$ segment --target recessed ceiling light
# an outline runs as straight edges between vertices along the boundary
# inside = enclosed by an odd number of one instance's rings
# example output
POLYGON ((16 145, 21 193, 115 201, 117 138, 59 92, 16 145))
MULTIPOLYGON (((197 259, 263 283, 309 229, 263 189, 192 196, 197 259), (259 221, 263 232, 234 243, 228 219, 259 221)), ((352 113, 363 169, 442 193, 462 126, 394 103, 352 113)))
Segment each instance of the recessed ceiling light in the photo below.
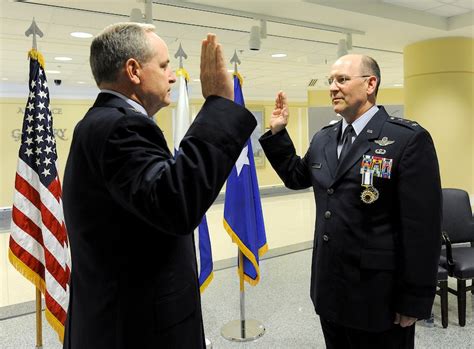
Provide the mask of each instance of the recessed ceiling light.
POLYGON ((83 32, 73 32, 69 34, 71 35, 71 36, 79 38, 89 38, 93 37, 93 35, 89 33, 83 32))
POLYGON ((193 79, 194 82, 200 82, 200 79, 193 79))
POLYGON ((276 53, 271 55, 273 59, 274 58, 282 58, 287 56, 287 54, 283 53, 276 53))
POLYGON ((60 74, 61 72, 57 70, 46 70, 45 72, 49 74, 60 74))
POLYGON ((58 61, 71 61, 72 59, 73 58, 62 56, 57 57, 53 58, 58 61))
POLYGON ((397 83, 392 85, 395 87, 403 87, 403 84, 397 83))
POLYGON ((82 81, 77 81, 78 84, 86 84, 86 82, 82 81))
POLYGON ((9 80, 8 78, 4 77, 0 80, 6 81, 9 80))

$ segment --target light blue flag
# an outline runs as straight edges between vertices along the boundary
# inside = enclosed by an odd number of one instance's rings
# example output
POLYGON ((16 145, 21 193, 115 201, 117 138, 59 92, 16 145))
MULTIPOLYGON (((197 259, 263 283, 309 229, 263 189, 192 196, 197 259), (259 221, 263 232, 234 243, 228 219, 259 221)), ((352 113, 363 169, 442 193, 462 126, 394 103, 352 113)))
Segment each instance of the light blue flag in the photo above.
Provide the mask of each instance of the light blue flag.
MULTIPOLYGON (((243 260, 239 262, 239 274, 242 279, 254 286, 260 281, 259 258, 268 250, 258 184, 251 142, 249 138, 227 180, 224 210, 224 227, 234 241, 238 246, 243 255, 243 260)), ((244 107, 244 101, 241 86, 241 78, 238 74, 234 74, 234 101, 244 107)))
MULTIPOLYGON (((187 88, 188 73, 184 68, 180 68, 176 73, 179 86, 179 92, 175 117, 174 120, 174 145, 175 157, 179 150, 179 145, 189 127, 191 122, 188 93, 187 88)), ((198 242, 196 250, 198 262, 200 291, 202 293, 213 279, 213 265, 211 245, 206 217, 205 215, 195 233, 195 241, 198 242)))

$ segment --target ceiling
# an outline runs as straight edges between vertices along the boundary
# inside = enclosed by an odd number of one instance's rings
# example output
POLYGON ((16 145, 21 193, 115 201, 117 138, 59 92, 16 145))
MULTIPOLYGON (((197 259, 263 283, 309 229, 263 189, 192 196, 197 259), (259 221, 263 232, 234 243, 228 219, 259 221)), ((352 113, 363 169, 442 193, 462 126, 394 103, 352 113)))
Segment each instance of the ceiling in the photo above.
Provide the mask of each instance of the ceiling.
MULTIPOLYGON (((452 36, 474 37, 474 0, 249 0, 175 0, 171 1, 152 1, 152 17, 158 34, 168 43, 172 64, 176 69, 180 63, 173 57, 180 43, 188 56, 183 65, 191 75, 190 88, 191 97, 200 97, 199 72, 200 42, 207 32, 215 32, 222 43, 228 60, 236 50, 242 64, 238 68, 244 79, 244 94, 247 99, 272 99, 278 89, 284 89, 293 101, 306 100, 308 88, 327 89, 325 82, 331 65, 337 57, 338 41, 345 38, 347 33, 352 33, 353 48, 348 52, 369 54, 379 62, 382 72, 382 87, 403 86, 403 50, 406 45, 426 39, 452 36), (249 34, 251 26, 259 25, 261 19, 266 19, 267 37, 261 40, 261 49, 256 51, 249 50, 249 34), (271 58, 274 53, 286 53, 286 58, 271 58), (311 80, 314 86, 308 87, 311 80)), ((24 36, 34 17, 44 36, 37 38, 38 48, 45 57, 47 74, 51 88, 51 98, 92 98, 97 92, 88 63, 90 39, 73 38, 69 33, 80 31, 95 35, 108 24, 129 20, 132 7, 145 12, 145 0, 71 1, 21 1, 1 0, 0 13, 0 96, 27 96, 28 62, 25 55, 32 45, 32 37, 24 36), (71 57, 71 61, 56 61, 55 57, 71 57), (62 80, 61 86, 54 85, 50 80, 62 80)), ((229 62, 229 70, 234 66, 229 62)))

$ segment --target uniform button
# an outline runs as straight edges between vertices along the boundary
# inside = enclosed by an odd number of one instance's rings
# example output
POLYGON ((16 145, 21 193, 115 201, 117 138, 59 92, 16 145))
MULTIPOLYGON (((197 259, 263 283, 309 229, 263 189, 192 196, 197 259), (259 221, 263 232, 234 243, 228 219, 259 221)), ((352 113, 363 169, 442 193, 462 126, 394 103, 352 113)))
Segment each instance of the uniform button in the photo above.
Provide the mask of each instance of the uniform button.
POLYGON ((325 234, 323 235, 323 239, 325 242, 329 241, 329 236, 325 234))
POLYGON ((327 190, 327 194, 332 195, 334 193, 334 189, 332 188, 328 188, 327 190))
POLYGON ((327 211, 324 213, 324 217, 327 219, 329 219, 331 216, 331 211, 327 211))

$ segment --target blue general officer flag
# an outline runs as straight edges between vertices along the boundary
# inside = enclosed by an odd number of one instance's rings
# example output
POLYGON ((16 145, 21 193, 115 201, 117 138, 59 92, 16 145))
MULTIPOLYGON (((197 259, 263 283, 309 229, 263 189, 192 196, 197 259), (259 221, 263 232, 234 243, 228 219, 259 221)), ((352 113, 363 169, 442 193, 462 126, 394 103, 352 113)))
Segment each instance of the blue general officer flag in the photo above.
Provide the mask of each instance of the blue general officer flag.
MULTIPOLYGON (((268 250, 258 184, 251 142, 250 138, 241 153, 227 180, 224 209, 224 227, 231 237, 233 241, 237 244, 243 256, 243 261, 239 261, 239 276, 252 285, 256 285, 260 281, 259 258, 268 250)), ((244 107, 244 101, 241 86, 241 78, 237 72, 234 76, 234 101, 244 107)))
MULTIPOLYGON (((187 87, 187 82, 189 78, 187 71, 183 68, 180 68, 176 73, 179 86, 179 92, 175 117, 174 120, 174 145, 175 157, 179 150, 179 145, 190 126, 190 116, 189 101, 187 87)), ((198 241, 198 245, 196 249, 199 269, 199 278, 200 292, 202 293, 213 279, 213 265, 211 245, 206 217, 205 215, 195 233, 195 241, 198 241)))

